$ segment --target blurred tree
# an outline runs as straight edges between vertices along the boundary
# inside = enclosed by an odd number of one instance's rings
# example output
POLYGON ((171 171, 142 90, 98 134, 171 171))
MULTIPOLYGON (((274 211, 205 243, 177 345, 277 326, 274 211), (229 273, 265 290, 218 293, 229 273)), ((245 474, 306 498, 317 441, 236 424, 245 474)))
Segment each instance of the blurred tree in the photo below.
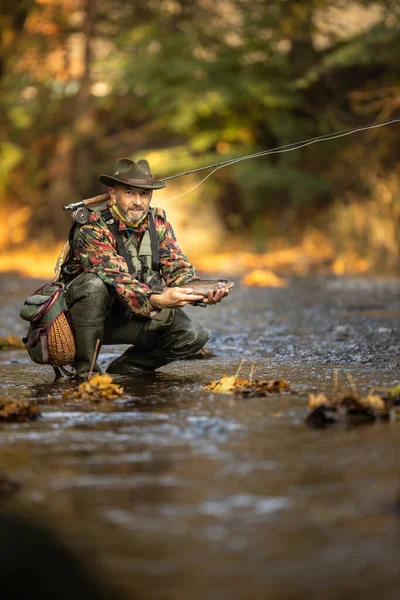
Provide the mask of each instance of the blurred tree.
MULTIPOLYGON (((98 193, 97 175, 108 170, 117 157, 152 151, 159 176, 364 123, 398 111, 400 66, 396 58, 400 49, 399 8, 395 2, 324 0, 152 0, 145 3, 112 0, 25 0, 14 6, 11 0, 3 0, 6 5, 0 25, 2 36, 0 145, 0 192, 16 204, 33 208, 32 227, 40 235, 65 236, 68 222, 61 210, 62 204, 98 193)), ((222 217, 230 230, 263 231, 252 224, 268 220, 289 233, 301 227, 302 220, 349 189, 365 192, 360 174, 367 159, 390 170, 399 159, 395 135, 386 130, 380 142, 359 152, 360 137, 311 146, 299 151, 241 163, 217 174, 210 184, 222 217)))

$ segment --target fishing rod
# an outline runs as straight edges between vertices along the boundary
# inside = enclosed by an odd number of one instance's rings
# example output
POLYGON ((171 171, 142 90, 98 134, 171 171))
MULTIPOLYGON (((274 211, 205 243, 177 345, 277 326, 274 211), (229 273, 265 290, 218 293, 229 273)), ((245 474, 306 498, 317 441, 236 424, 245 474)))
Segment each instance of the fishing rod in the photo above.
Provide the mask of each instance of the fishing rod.
MULTIPOLYGON (((223 161, 207 166, 201 167, 163 178, 162 181, 166 181, 197 173, 207 170, 212 170, 204 179, 182 194, 162 201, 165 202, 177 199, 189 193, 198 187, 216 171, 223 167, 254 158, 297 150, 309 145, 320 142, 335 139, 363 131, 373 129, 395 123, 400 122, 400 118, 395 118, 388 120, 356 127, 299 141, 274 148, 265 150, 223 161)), ((107 200, 110 194, 106 193, 64 206, 63 210, 73 210, 107 200)))

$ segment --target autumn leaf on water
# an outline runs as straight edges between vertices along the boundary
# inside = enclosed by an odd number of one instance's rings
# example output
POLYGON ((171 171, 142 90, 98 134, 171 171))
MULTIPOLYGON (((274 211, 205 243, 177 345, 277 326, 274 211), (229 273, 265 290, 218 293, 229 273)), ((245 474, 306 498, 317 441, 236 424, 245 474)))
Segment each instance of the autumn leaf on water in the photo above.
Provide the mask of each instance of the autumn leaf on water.
POLYGON ((203 388, 211 391, 214 393, 219 393, 224 394, 231 393, 238 396, 247 397, 260 397, 277 394, 291 392, 292 390, 289 384, 284 379, 263 380, 239 378, 235 376, 228 376, 224 375, 221 379, 215 381, 211 381, 208 385, 203 388))
POLYGON ((5 338, 0 337, 0 350, 8 350, 23 349, 26 347, 25 346, 22 341, 19 337, 12 335, 10 335, 5 338))
POLYGON ((124 393, 123 387, 114 383, 112 377, 107 374, 103 374, 96 373, 91 379, 80 384, 78 389, 78 393, 83 394, 88 394, 92 396, 97 396, 110 399, 120 396, 124 393))
POLYGON ((312 427, 320 428, 342 422, 353 423, 373 422, 379 419, 389 419, 392 405, 396 403, 394 398, 390 397, 386 398, 373 392, 376 390, 372 390, 364 397, 357 388, 352 377, 347 373, 347 378, 350 389, 340 392, 339 389, 338 372, 334 372, 334 392, 330 395, 326 395, 325 393, 309 394, 309 403, 308 405, 309 413, 306 418, 306 423, 312 427))
POLYGON ((375 394, 370 393, 364 398, 360 398, 360 403, 367 408, 371 408, 379 413, 383 414, 387 412, 387 407, 383 399, 379 396, 375 394))
POLYGON ((309 399, 308 408, 309 410, 313 410, 318 407, 325 405, 329 405, 331 403, 328 399, 325 394, 321 393, 316 394, 312 393, 309 394, 309 399))
POLYGON ((80 400, 88 400, 96 402, 99 402, 104 399, 109 400, 114 399, 124 394, 124 390, 123 387, 114 383, 112 377, 108 374, 104 374, 96 373, 87 381, 82 382, 78 387, 78 390, 64 392, 63 398, 67 400, 69 398, 80 400))
POLYGON ((224 394, 228 394, 232 393, 236 385, 241 385, 248 380, 243 379, 239 379, 239 374, 244 362, 243 358, 237 370, 235 375, 231 376, 223 375, 222 378, 214 381, 212 381, 203 388, 204 389, 212 391, 213 393, 224 394))
POLYGON ((243 359, 235 375, 229 376, 225 375, 220 379, 211 382, 203 388, 214 393, 225 394, 232 394, 243 397, 259 397, 282 393, 287 393, 292 391, 291 387, 284 379, 261 380, 253 379, 252 375, 254 367, 254 362, 251 368, 249 378, 240 378, 238 376, 243 364, 243 359))
POLYGON ((394 386, 390 387, 380 386, 372 388, 372 389, 369 393, 374 395, 378 392, 383 401, 387 404, 391 404, 396 405, 400 404, 400 385, 399 383, 394 386))
POLYGON ((214 393, 224 394, 228 394, 233 392, 235 387, 239 385, 245 385, 248 380, 239 378, 235 375, 229 376, 224 375, 221 379, 212 381, 203 388, 204 389, 211 391, 214 393))
POLYGON ((11 398, 0 398, 0 421, 21 422, 32 420, 36 419, 41 414, 37 406, 27 400, 19 400, 11 398))
POLYGON ((239 395, 243 397, 261 397, 285 393, 290 393, 293 391, 290 385, 283 379, 262 380, 250 379, 246 380, 244 384, 239 384, 234 388, 233 392, 235 395, 239 395))

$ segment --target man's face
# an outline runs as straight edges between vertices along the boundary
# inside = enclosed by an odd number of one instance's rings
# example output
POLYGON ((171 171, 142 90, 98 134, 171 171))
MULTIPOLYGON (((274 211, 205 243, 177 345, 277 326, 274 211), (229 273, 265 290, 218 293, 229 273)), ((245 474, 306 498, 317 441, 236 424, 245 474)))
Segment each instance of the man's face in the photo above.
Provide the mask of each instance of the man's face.
POLYGON ((117 207, 121 215, 129 221, 134 223, 140 221, 143 216, 147 213, 152 196, 152 190, 141 188, 135 188, 123 185, 120 185, 110 188, 110 196, 113 202, 117 207))

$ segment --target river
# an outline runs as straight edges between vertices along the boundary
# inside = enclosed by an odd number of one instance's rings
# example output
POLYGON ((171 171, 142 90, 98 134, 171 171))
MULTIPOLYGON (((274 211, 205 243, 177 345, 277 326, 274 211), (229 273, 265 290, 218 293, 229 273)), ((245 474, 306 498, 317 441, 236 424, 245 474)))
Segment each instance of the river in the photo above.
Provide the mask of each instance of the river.
MULTIPOLYGON (((0 498, 1 508, 49 525, 128 599, 159 600, 287 600, 400 599, 400 469, 400 421, 353 427, 342 425, 318 431, 305 426, 308 392, 332 390, 332 374, 336 368, 345 387, 348 372, 362 393, 374 386, 391 386, 400 381, 400 280, 318 277, 290 280, 288 289, 235 287, 231 295, 216 307, 188 309, 211 330, 209 347, 216 355, 209 360, 178 361, 154 374, 122 380, 126 394, 106 407, 77 401, 61 401, 61 392, 70 386, 69 382, 54 383, 51 368, 32 364, 24 350, 0 352, 2 396, 33 398, 41 404, 42 418, 30 423, 0 424, 0 473, 21 483, 19 490, 0 498), (247 399, 213 395, 201 388, 212 379, 235 373, 243 357, 243 375, 248 374, 254 361, 256 378, 284 378, 296 389, 296 394, 247 399)), ((3 274, 0 278, 0 335, 25 334, 25 325, 17 316, 23 297, 40 286, 40 282, 3 274)), ((104 347, 99 362, 105 367, 122 349, 104 347)))

